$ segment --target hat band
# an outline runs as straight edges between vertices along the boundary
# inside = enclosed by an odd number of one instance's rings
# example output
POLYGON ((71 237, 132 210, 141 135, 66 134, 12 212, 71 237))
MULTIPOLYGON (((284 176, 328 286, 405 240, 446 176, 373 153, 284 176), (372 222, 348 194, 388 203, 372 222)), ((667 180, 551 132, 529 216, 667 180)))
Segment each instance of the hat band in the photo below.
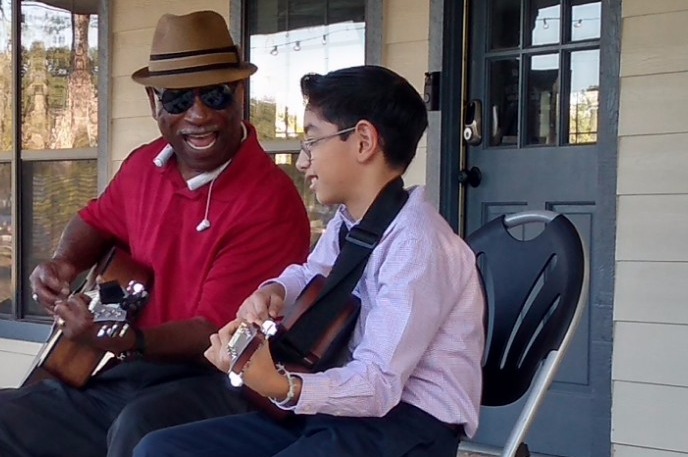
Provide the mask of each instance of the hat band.
POLYGON ((221 69, 235 68, 239 68, 241 65, 241 63, 237 62, 235 63, 219 63, 206 65, 202 65, 189 67, 166 70, 153 71, 149 71, 148 74, 150 76, 158 76, 179 74, 221 69))
POLYGON ((160 54, 152 54, 149 64, 149 72, 166 72, 179 70, 180 72, 189 71, 195 71, 194 68, 215 65, 240 65, 241 61, 235 48, 227 47, 222 48, 206 49, 160 54), (226 48, 230 48, 228 53, 226 48))
POLYGON ((231 46, 219 48, 188 51, 171 53, 155 54, 150 54, 150 61, 155 61, 172 59, 189 57, 221 53, 234 53, 238 61, 238 50, 236 45, 231 46))

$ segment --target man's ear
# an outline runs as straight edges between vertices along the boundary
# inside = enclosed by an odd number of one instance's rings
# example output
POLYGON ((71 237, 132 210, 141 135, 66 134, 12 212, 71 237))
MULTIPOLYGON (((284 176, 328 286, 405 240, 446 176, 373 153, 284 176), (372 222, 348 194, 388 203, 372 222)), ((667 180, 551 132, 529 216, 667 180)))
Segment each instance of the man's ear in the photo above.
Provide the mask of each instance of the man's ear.
POLYGON ((146 92, 148 96, 149 104, 151 110, 151 114, 154 119, 158 121, 158 101, 155 93, 153 88, 151 87, 146 87, 146 92))
POLYGON ((359 148, 357 157, 360 163, 370 160, 380 149, 380 139, 379 134, 375 126, 367 120, 362 120, 357 123, 355 132, 358 136, 358 148, 359 148))

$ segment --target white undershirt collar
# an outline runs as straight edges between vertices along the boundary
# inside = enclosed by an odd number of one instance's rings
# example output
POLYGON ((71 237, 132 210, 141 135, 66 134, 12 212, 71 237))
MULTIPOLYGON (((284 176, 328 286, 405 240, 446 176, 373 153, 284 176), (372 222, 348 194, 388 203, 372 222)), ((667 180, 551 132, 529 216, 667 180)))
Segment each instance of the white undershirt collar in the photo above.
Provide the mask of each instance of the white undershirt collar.
MULTIPOLYGON (((187 186, 189 190, 194 191, 217 178, 227 167, 231 163, 231 159, 212 171, 205 172, 186 180, 187 186)), ((153 161, 156 166, 160 168, 164 167, 174 153, 174 151, 171 145, 167 144, 162 150, 154 159, 153 161)), ((241 123, 242 133, 242 143, 247 139, 248 135, 247 129, 243 122, 241 123)))

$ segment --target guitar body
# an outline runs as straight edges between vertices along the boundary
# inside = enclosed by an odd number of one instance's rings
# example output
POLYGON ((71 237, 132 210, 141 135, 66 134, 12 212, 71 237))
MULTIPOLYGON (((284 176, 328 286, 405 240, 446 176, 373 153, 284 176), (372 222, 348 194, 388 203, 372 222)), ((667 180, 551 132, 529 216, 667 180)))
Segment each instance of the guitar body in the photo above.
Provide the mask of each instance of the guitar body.
MULTIPOLYGON (((360 311, 360 300, 351 294, 341 312, 307 354, 298 354, 288 344, 289 331, 297 322, 303 324, 303 320, 308 323, 309 316, 307 312, 316 302, 326 283, 326 277, 317 274, 306 286, 277 327, 275 336, 266 337, 259 329, 242 330, 250 335, 241 342, 241 350, 233 361, 230 371, 239 376, 253 354, 260 347, 262 342, 268 339, 272 356, 275 361, 284 365, 287 370, 295 373, 318 372, 336 365, 338 356, 347 345, 360 311)), ((276 406, 268 399, 258 394, 244 385, 245 394, 254 405, 275 419, 282 420, 292 414, 276 406)), ((230 347, 234 343, 230 341, 230 347)))
MULTIPOLYGON (((30 385, 45 379, 57 379, 75 388, 81 388, 86 384, 103 360, 106 352, 71 340, 64 336, 62 330, 56 328, 37 356, 31 369, 21 386, 30 385)), ((126 288, 130 281, 136 281, 149 287, 153 276, 148 269, 134 261, 128 253, 118 248, 112 248, 89 273, 84 287, 75 293, 85 293, 93 298, 97 277, 99 282, 117 281, 122 288, 126 288)))
POLYGON ((104 352, 68 339, 64 337, 61 330, 55 330, 41 350, 27 376, 21 385, 23 387, 47 379, 57 379, 73 387, 81 388, 86 384, 104 356, 104 352))
POLYGON ((321 275, 316 275, 306 286, 282 320, 277 335, 271 339, 271 351, 276 359, 283 362, 289 366, 295 367, 294 371, 309 372, 321 371, 331 367, 340 352, 347 344, 360 310, 360 300, 351 293, 344 307, 337 317, 327 329, 308 354, 296 355, 288 346, 287 339, 289 331, 296 323, 309 318, 308 312, 316 302, 326 283, 326 278, 321 275))

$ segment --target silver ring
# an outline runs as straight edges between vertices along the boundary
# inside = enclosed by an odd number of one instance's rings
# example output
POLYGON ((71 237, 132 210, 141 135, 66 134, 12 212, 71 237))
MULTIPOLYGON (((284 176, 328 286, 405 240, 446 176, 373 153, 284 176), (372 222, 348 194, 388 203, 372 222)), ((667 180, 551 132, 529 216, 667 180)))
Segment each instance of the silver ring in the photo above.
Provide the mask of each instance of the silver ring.
POLYGON ((34 292, 32 295, 32 299, 35 301, 38 301, 38 294, 34 292))

